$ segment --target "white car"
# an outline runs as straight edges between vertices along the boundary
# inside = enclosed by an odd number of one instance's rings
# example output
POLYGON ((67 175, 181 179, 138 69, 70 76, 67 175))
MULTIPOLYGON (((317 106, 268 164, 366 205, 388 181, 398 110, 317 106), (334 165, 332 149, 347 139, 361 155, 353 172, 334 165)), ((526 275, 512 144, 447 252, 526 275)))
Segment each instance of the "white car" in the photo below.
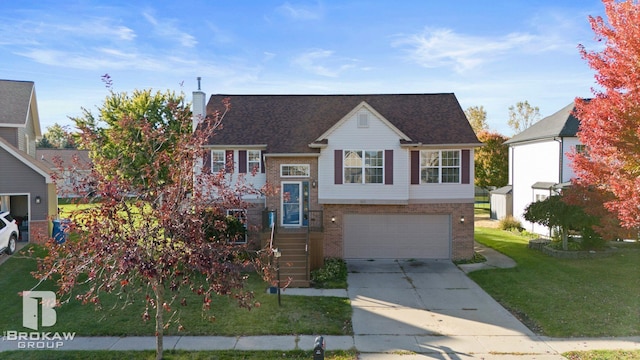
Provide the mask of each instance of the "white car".
POLYGON ((6 254, 10 255, 14 253, 16 249, 16 244, 18 237, 18 232, 19 230, 15 220, 11 216, 8 212, 0 213, 0 252, 4 251, 6 254))

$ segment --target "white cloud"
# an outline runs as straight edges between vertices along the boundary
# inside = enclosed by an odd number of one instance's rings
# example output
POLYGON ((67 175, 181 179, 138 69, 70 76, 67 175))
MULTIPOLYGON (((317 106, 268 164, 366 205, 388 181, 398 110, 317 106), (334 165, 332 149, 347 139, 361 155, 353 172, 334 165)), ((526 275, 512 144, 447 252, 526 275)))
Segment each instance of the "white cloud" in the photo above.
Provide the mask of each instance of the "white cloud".
POLYGON ((455 33, 452 29, 426 29, 424 32, 403 37, 393 42, 391 46, 407 48, 408 56, 410 60, 422 66, 430 68, 451 66, 459 73, 472 69, 505 53, 517 49, 522 49, 536 40, 536 36, 525 33, 513 33, 497 38, 482 37, 455 33))
POLYGON ((153 26, 154 30, 158 35, 171 41, 177 41, 181 46, 191 48, 195 47, 198 43, 195 37, 179 29, 175 24, 176 20, 167 19, 163 19, 160 21, 148 12, 143 12, 143 15, 148 22, 153 26))
POLYGON ((354 64, 355 60, 342 59, 334 57, 334 52, 330 50, 316 49, 302 54, 293 59, 293 63, 307 71, 317 75, 328 77, 338 77, 343 72, 356 66, 354 64))
POLYGON ((293 5, 288 2, 286 2, 277 8, 278 11, 295 20, 316 20, 322 18, 323 14, 323 11, 320 6, 314 8, 306 6, 298 5, 293 5))

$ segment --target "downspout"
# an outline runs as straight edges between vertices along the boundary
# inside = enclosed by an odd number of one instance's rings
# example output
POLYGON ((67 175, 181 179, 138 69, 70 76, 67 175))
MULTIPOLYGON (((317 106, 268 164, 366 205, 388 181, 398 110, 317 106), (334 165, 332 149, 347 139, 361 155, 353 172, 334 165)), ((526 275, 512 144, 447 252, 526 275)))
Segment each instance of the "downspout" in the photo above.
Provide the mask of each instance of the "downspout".
POLYGON ((558 176, 559 174, 558 184, 562 184, 563 182, 563 159, 563 139, 561 136, 560 138, 554 137, 554 141, 557 141, 559 146, 559 171, 558 176))

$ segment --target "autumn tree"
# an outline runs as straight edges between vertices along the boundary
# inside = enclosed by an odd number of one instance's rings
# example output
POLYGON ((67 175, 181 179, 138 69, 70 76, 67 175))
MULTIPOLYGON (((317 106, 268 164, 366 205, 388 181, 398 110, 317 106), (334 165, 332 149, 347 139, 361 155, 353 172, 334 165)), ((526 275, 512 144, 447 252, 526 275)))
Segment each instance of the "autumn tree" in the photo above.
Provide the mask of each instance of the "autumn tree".
POLYGON ((481 187, 486 189, 492 186, 499 187, 508 185, 508 146, 504 144, 507 138, 496 132, 484 130, 477 133, 478 139, 484 144, 482 147, 476 148, 474 157, 475 165, 475 186, 481 187))
POLYGON ((613 200, 613 194, 594 186, 587 186, 574 180, 571 186, 567 187, 562 191, 563 201, 570 205, 575 205, 581 207, 586 214, 597 220, 591 226, 592 230, 601 236, 606 241, 610 241, 629 237, 628 231, 622 228, 616 215, 605 208, 604 204, 613 200))
POLYGON ((76 300, 101 306, 101 297, 107 293, 115 293, 126 298, 126 303, 139 303, 141 318, 145 321, 155 317, 155 330, 158 360, 163 356, 163 331, 173 325, 179 330, 188 325, 180 322, 177 308, 187 305, 179 291, 188 289, 202 296, 203 311, 207 314, 213 296, 224 295, 235 297, 241 306, 249 308, 256 305, 250 292, 243 290, 247 270, 253 268, 265 277, 271 274, 267 265, 269 250, 253 251, 246 245, 234 244, 227 227, 234 222, 218 221, 207 223, 205 214, 219 214, 228 209, 242 209, 247 207, 242 196, 249 194, 260 194, 264 189, 256 189, 241 180, 235 185, 229 184, 229 173, 194 174, 194 165, 204 159, 204 145, 220 126, 225 112, 208 116, 194 132, 192 128, 192 115, 183 97, 170 92, 161 93, 144 90, 129 94, 110 91, 97 116, 86 110, 81 117, 73 119, 79 129, 81 144, 90 151, 94 169, 88 181, 100 202, 73 212, 71 231, 78 235, 61 244, 52 241, 47 244, 48 255, 39 262, 38 279, 55 279, 63 301, 76 300), (83 291, 77 290, 80 283, 84 284, 83 291))
POLYGON ((595 79, 599 87, 592 89, 594 96, 591 100, 576 99, 576 114, 581 123, 577 137, 586 146, 587 152, 573 154, 573 166, 579 183, 611 193, 612 197, 604 203, 605 207, 617 215, 622 225, 628 228, 640 227, 640 125, 640 4, 632 0, 625 1, 603 0, 607 20, 600 17, 590 17, 589 20, 597 41, 605 45, 600 51, 587 51, 584 46, 579 46, 582 56, 596 73, 595 79))
POLYGON ((539 111, 539 107, 536 106, 534 107, 529 104, 527 100, 522 102, 517 102, 516 104, 509 107, 509 115, 508 126, 513 129, 515 134, 519 133, 531 126, 541 118, 539 111))
POLYGON ((61 149, 66 148, 75 148, 75 141, 72 133, 67 126, 62 126, 55 122, 54 125, 48 126, 45 133, 43 139, 45 135, 52 147, 61 149))
POLYGON ((473 129, 476 134, 483 130, 488 130, 487 117, 487 113, 483 106, 472 106, 467 108, 464 112, 469 122, 473 129))

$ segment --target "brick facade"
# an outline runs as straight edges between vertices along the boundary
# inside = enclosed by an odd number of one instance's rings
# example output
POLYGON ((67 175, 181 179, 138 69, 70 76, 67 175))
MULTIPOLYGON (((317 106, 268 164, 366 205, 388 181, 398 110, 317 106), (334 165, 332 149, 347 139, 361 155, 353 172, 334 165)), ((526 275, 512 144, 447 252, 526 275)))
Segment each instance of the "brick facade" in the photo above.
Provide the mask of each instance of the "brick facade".
POLYGON ((271 210, 277 210, 278 216, 278 224, 280 224, 281 218, 281 202, 280 185, 282 181, 309 181, 311 184, 315 181, 316 186, 310 186, 309 201, 309 210, 322 210, 318 203, 318 191, 317 186, 318 172, 317 157, 269 157, 265 164, 266 179, 268 183, 277 188, 277 194, 267 197, 266 202, 266 207, 271 210), (282 177, 280 170, 282 164, 292 164, 299 165, 306 164, 310 165, 310 177, 282 177))

